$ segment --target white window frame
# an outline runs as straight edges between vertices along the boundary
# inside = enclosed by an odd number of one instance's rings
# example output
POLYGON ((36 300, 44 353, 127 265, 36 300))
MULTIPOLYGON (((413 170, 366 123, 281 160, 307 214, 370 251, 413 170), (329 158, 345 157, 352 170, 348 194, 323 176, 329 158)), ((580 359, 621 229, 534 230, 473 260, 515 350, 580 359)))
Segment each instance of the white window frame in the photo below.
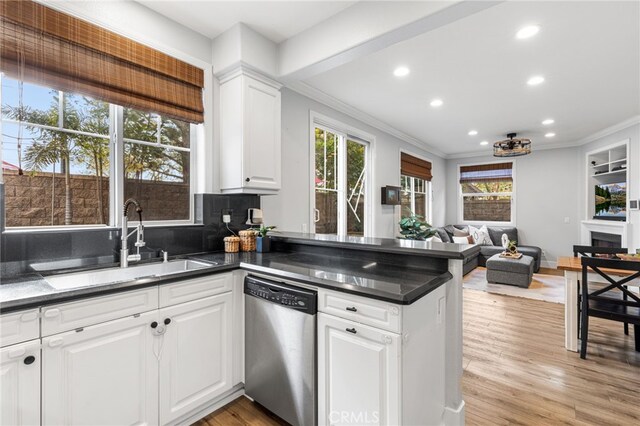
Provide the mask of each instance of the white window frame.
POLYGON ((457 180, 457 195, 458 223, 469 225, 475 225, 473 224, 492 226, 516 226, 516 193, 517 189, 516 176, 516 169, 517 161, 512 158, 505 158, 504 160, 483 162, 475 162, 462 164, 458 164, 456 180, 457 180), (509 194, 505 192, 462 194, 462 186, 459 181, 462 167, 469 166, 506 163, 507 162, 512 162, 512 190, 509 194), (511 199, 510 221, 465 221, 463 216, 464 214, 464 209, 463 196, 503 196, 505 195, 510 195, 511 199))
MULTIPOLYGON (((346 139, 366 145, 365 162, 365 191, 364 214, 365 221, 364 232, 364 237, 370 237, 374 228, 373 202, 372 179, 373 153, 375 142, 375 136, 319 113, 310 109, 309 134, 309 216, 309 232, 315 233, 315 188, 315 129, 319 128, 337 135, 346 141, 346 139)), ((346 142, 339 144, 337 181, 339 185, 346 180, 346 142)), ((347 236, 347 212, 345 203, 338 202, 338 219, 337 236, 347 236)), ((347 199, 343 189, 338 188, 338 199, 347 199)))
MULTIPOLYGON (((100 135, 63 128, 62 123, 57 127, 29 123, 29 127, 44 128, 63 131, 74 134, 82 134, 95 137, 110 139, 109 157, 110 161, 109 173, 109 224, 67 225, 5 227, 3 232, 30 232, 116 228, 121 226, 122 220, 124 197, 124 143, 129 141, 123 136, 123 115, 124 107, 109 103, 109 122, 110 130, 108 135, 100 135)), ((195 216, 194 207, 194 199, 197 170, 196 151, 198 143, 199 127, 204 125, 190 123, 190 151, 189 210, 189 219, 177 220, 143 221, 145 226, 154 227, 188 225, 193 225, 195 216)), ((0 133, 4 122, 9 122, 20 125, 28 125, 12 120, 0 119, 0 133)), ((0 72, 0 105, 2 105, 2 83, 3 73, 0 72)), ((144 143, 148 145, 172 149, 173 147, 161 144, 144 143)), ((65 91, 58 91, 62 104, 65 91)), ((3 173, 0 168, 0 183, 4 183, 3 173)), ((2 160, 2 149, 0 149, 0 160, 2 160)), ((0 134, 0 143, 4 139, 0 134)), ((133 143, 141 143, 137 141, 133 143)))
MULTIPOLYGON (((433 224, 432 220, 433 218, 433 201, 432 182, 425 180, 426 188, 426 203, 425 210, 426 212, 424 220, 430 224, 433 224)), ((404 149, 400 149, 398 159, 398 178, 399 186, 402 186, 402 175, 401 171, 402 157, 402 153, 415 157, 422 160, 427 161, 433 165, 433 161, 429 158, 404 149)), ((412 189, 411 193, 412 203, 412 211, 415 212, 415 194, 413 188, 414 182, 412 179, 412 189)), ((402 211, 401 207, 396 215, 396 224, 402 219, 402 211)), ((397 227, 399 233, 399 224, 397 227)))

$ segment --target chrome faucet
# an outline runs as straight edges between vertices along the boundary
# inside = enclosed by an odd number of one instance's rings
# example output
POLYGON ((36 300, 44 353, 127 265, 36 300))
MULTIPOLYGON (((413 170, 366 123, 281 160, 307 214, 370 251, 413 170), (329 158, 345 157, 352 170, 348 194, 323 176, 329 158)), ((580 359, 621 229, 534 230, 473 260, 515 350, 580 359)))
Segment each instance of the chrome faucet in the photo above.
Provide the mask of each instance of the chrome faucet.
POLYGON ((120 262, 120 268, 127 268, 130 261, 138 261, 141 259, 140 248, 145 246, 144 235, 144 228, 142 224, 142 209, 138 201, 130 197, 124 204, 122 222, 121 239, 120 262), (128 234, 128 220, 127 213, 128 209, 131 204, 135 205, 139 218, 139 223, 135 229, 128 234), (129 256, 128 239, 133 233, 137 234, 135 245, 137 249, 137 253, 129 256))

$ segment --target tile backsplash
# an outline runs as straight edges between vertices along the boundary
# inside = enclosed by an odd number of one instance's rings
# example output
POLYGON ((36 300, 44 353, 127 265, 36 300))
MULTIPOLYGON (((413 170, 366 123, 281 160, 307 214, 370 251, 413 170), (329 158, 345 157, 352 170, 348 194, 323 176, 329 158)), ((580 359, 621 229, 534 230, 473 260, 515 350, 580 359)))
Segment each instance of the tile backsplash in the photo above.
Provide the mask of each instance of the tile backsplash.
MULTIPOLYGON (((44 264, 74 259, 81 259, 84 265, 119 262, 120 230, 116 228, 109 228, 81 230, 33 230, 21 232, 7 231, 4 227, 4 185, 0 184, 0 228, 2 232, 0 248, 0 273, 4 276, 33 271, 32 264, 44 264)), ((144 257, 155 257, 160 249, 168 251, 170 256, 175 255, 224 250, 223 238, 231 234, 222 222, 222 212, 232 210, 232 220, 230 227, 234 232, 247 228, 247 209, 260 207, 260 197, 256 195, 243 195, 195 194, 194 211, 195 222, 193 225, 150 227, 145 227, 145 237, 146 247, 140 250, 144 257)))

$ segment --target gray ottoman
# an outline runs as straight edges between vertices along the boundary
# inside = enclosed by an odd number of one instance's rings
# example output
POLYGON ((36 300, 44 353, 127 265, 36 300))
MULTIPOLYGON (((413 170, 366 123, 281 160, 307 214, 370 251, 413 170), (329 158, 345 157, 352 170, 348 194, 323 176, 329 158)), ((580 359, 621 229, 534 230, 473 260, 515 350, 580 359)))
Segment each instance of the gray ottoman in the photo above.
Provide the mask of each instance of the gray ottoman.
POLYGON ((524 255, 519 259, 502 258, 499 254, 495 254, 486 261, 486 265, 487 271, 486 276, 488 283, 493 283, 513 285, 521 287, 528 288, 532 280, 534 265, 534 259, 530 256, 524 255))

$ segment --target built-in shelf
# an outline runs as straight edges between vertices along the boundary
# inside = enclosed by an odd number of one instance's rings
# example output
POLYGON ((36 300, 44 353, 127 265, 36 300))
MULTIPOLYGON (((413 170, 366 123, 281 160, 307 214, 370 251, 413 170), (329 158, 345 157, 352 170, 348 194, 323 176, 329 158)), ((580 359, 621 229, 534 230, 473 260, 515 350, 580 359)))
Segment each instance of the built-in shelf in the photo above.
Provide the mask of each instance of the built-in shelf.
MULTIPOLYGON (((603 215, 603 211, 599 210, 600 214, 596 216, 596 197, 594 188, 599 187, 605 190, 614 189, 619 192, 621 187, 627 188, 628 184, 628 139, 587 153, 585 158, 587 166, 585 182, 587 192, 585 221, 583 223, 583 228, 592 222, 597 223, 605 223, 601 226, 614 227, 619 227, 628 220, 628 216, 624 216, 620 208, 609 204, 601 203, 608 211, 615 211, 615 213, 603 215), (617 222, 618 225, 611 225, 611 222, 616 223, 613 219, 623 219, 617 222), (620 169, 621 166, 626 168, 620 169)), ((626 233, 624 226, 621 233, 626 233)))

